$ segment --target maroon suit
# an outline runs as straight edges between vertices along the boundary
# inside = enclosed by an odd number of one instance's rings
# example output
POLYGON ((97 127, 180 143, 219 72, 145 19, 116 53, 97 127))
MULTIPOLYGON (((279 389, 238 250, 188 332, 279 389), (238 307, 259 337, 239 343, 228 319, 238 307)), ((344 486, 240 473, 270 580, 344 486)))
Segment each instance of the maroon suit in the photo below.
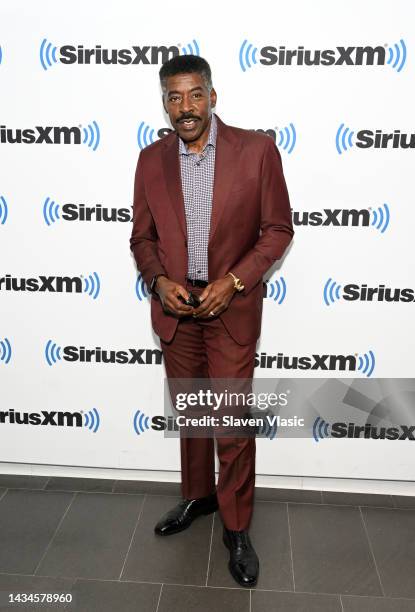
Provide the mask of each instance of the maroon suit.
MULTIPOLYGON (((252 378, 256 343, 261 329, 263 290, 262 277, 274 262, 282 256, 293 236, 290 206, 279 153, 271 138, 263 134, 228 126, 217 117, 214 187, 208 249, 209 282, 223 277, 230 271, 240 279, 246 288, 240 293, 235 293, 227 309, 217 317, 186 322, 164 312, 158 296, 151 296, 151 314, 154 331, 160 336, 168 378, 214 377, 252 378)), ((133 227, 130 243, 139 269, 148 287, 154 274, 164 274, 171 280, 186 286, 187 264, 186 220, 181 181, 177 133, 173 133, 145 148, 139 156, 135 178, 133 227)), ((220 469, 217 490, 220 509, 226 526, 234 530, 246 529, 251 518, 255 475, 255 440, 251 438, 217 438, 220 469)), ((214 491, 213 439, 181 438, 181 446, 183 495, 188 498, 202 497, 214 491)))

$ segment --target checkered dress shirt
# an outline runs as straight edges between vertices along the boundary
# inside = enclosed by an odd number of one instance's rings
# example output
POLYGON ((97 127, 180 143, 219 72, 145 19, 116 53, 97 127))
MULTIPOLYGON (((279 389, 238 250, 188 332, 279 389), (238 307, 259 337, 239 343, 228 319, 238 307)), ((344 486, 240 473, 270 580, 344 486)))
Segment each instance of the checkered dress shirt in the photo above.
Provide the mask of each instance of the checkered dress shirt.
POLYGON ((187 230, 188 258, 188 271, 187 275, 189 278, 208 281, 208 244, 213 193, 217 122, 214 113, 212 113, 208 140, 201 154, 188 152, 184 141, 179 136, 179 154, 187 230))

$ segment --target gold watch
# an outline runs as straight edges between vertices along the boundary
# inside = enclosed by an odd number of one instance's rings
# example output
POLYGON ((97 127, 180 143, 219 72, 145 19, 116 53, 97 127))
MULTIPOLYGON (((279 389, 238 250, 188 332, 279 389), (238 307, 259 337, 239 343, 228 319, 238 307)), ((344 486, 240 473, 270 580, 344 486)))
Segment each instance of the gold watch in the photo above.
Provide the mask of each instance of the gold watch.
POLYGON ((232 272, 228 272, 228 275, 231 275, 234 281, 234 289, 239 292, 243 291, 245 287, 240 279, 235 276, 232 272))

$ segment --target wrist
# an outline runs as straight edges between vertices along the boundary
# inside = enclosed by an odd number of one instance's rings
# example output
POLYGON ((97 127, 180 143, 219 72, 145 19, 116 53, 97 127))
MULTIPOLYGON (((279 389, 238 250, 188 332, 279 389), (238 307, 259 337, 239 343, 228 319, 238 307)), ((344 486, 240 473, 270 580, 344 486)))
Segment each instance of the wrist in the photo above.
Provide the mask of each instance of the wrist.
POLYGON ((164 274, 159 274, 161 275, 157 275, 154 285, 154 290, 157 294, 159 287, 160 289, 160 282, 158 281, 162 281, 167 278, 164 274))
POLYGON ((245 287, 241 280, 237 277, 231 272, 228 272, 227 275, 232 279, 234 288, 235 291, 239 292, 243 291, 245 287))
POLYGON ((225 277, 229 283, 230 288, 232 288, 234 294, 235 293, 237 292, 236 286, 235 288, 235 283, 231 275, 227 274, 225 277))
POLYGON ((166 276, 163 274, 157 274, 153 276, 150 285, 150 292, 154 294, 157 294, 158 282, 161 276, 166 276))

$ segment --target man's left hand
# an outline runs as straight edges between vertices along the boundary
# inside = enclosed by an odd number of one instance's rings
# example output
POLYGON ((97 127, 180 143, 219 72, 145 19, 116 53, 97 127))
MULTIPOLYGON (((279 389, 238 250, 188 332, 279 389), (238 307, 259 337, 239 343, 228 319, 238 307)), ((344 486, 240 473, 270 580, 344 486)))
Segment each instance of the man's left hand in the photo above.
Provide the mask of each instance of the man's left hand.
POLYGON ((219 314, 226 310, 235 292, 233 278, 229 275, 210 283, 199 296, 201 301, 200 306, 193 311, 193 316, 199 318, 210 318, 219 314))

